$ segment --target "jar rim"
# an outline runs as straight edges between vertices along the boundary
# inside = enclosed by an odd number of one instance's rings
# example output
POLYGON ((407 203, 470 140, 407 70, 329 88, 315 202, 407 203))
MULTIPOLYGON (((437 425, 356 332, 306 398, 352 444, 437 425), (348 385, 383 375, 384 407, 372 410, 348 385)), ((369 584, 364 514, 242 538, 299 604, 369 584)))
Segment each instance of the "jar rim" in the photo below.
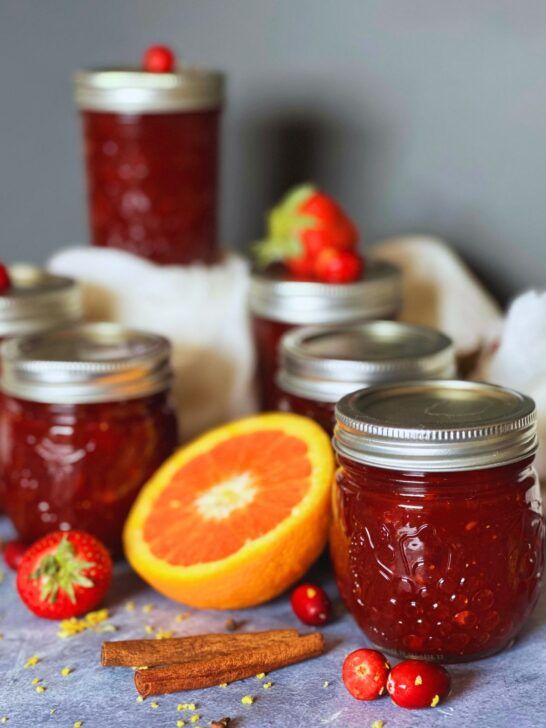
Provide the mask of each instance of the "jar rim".
POLYGON ((407 382, 378 386, 352 393, 342 398, 336 406, 336 425, 334 433, 334 446, 337 452, 358 462, 388 469, 436 472, 490 468, 515 462, 534 454, 537 448, 536 406, 532 399, 516 391, 486 383, 457 380, 435 380, 407 382))
POLYGON ((70 327, 43 334, 10 340, 1 345, 2 367, 0 383, 4 393, 21 399, 54 404, 79 404, 141 398, 168 389, 172 380, 170 361, 170 343, 163 336, 126 328, 116 323, 100 322, 70 327))
POLYGON ((277 383, 284 392, 316 401, 335 403, 342 397, 358 389, 388 382, 418 379, 452 378, 456 373, 455 352, 452 339, 433 328, 386 320, 377 320, 363 323, 336 327, 307 327, 291 330, 282 337, 280 358, 281 362, 277 383))
POLYGON ((219 72, 187 65, 166 73, 153 73, 137 68, 125 67, 100 68, 77 71, 74 75, 74 89, 76 106, 81 110, 132 114, 195 111, 219 108, 223 103, 225 79, 223 74, 219 72))
POLYGON ((343 284, 334 284, 309 281, 290 280, 277 271, 255 272, 251 275, 249 295, 249 307, 254 314, 267 319, 297 325, 324 325, 369 319, 387 318, 391 315, 397 313, 401 306, 402 296, 402 280, 400 268, 382 261, 370 261, 362 278, 356 282, 343 284))
POLYGON ((83 305, 80 285, 72 278, 55 274, 34 265, 22 263, 16 263, 7 267, 11 285, 9 289, 0 294, 0 338, 28 335, 52 328, 74 324, 83 317, 83 305))

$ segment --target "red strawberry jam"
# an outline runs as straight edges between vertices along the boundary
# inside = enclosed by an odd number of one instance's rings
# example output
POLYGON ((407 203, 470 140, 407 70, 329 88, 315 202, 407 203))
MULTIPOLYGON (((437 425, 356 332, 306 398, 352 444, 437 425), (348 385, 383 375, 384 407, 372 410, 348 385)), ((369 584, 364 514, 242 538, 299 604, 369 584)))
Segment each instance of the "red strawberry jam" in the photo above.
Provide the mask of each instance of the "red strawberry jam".
POLYGON ((219 122, 222 99, 222 77, 218 74, 187 67, 170 71, 170 60, 156 48, 147 62, 148 73, 137 68, 124 70, 109 69, 81 72, 76 76, 76 100, 82 114, 91 234, 92 243, 97 246, 120 248, 161 264, 213 263, 217 256, 217 207, 219 122))
POLYGON ((520 394, 481 383, 439 381, 375 387, 344 397, 338 405, 335 443, 340 468, 337 473, 331 548, 338 583, 345 602, 363 631, 378 648, 400 655, 455 662, 475 659, 495 653, 511 643, 536 604, 543 570, 544 529, 539 486, 532 464, 536 445, 535 403, 520 394))

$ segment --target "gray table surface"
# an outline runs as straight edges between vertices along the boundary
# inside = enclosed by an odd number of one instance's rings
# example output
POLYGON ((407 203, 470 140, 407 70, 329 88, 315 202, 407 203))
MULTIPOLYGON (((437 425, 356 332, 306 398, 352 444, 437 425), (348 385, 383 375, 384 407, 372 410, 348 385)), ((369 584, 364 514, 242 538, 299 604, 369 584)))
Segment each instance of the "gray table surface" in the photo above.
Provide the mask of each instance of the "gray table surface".
MULTIPOLYGON (((87 631, 67 639, 57 637, 58 623, 34 617, 17 597, 13 574, 2 565, 4 577, 0 587, 0 718, 6 715, 8 728, 35 728, 42 726, 70 728, 80 720, 84 728, 175 727, 178 720, 185 720, 187 728, 209 727, 211 720, 230 715, 233 728, 290 728, 328 726, 335 728, 366 728, 381 719, 386 728, 425 728, 447 726, 454 728, 543 728, 546 724, 546 600, 544 596, 516 644, 509 650, 487 660, 451 667, 454 688, 449 700, 435 709, 408 712, 393 705, 388 697, 367 703, 356 701, 345 690, 339 673, 345 654, 368 643, 348 615, 337 602, 338 618, 324 629, 328 652, 320 658, 272 673, 265 679, 274 683, 268 691, 257 678, 199 691, 156 697, 158 707, 152 708, 153 698, 138 704, 131 669, 100 667, 98 659, 102 640, 146 637, 145 625, 172 631, 177 635, 224 631, 227 617, 240 621, 242 631, 301 626, 292 613, 287 596, 259 608, 228 613, 191 610, 153 593, 124 563, 117 563, 113 584, 104 606, 110 610, 109 623, 118 628, 114 634, 103 634, 87 631), (200 720, 190 723, 191 711, 177 711, 177 704, 195 702, 200 720), (35 654, 41 659, 35 667, 25 668, 25 661, 35 654), (46 691, 38 694, 31 680, 41 678, 46 691), (248 694, 256 698, 252 705, 242 705, 241 698, 248 694), (66 665, 74 670, 65 678, 59 673, 66 665), (190 614, 183 622, 175 620, 179 613, 190 614), (125 606, 130 599, 136 606, 131 612, 125 606), (144 605, 154 604, 152 612, 143 611, 144 605)), ((309 575, 324 586, 335 600, 338 594, 324 562, 309 575)), ((0 535, 7 538, 11 532, 5 519, 0 519, 0 535)))

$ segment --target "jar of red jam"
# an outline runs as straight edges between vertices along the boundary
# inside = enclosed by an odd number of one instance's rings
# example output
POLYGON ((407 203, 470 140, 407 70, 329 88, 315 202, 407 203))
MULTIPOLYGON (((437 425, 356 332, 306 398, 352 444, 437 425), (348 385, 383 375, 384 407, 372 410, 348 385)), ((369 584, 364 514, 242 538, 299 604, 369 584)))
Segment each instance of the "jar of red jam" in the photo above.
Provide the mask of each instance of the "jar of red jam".
POLYGON ((336 477, 331 549, 336 575, 343 598, 365 635, 382 650, 398 655, 458 663, 488 656, 510 645, 537 603, 544 564, 544 527, 539 486, 533 464, 537 443, 535 406, 532 400, 516 392, 486 384, 450 380, 393 384, 363 390, 344 397, 337 406, 334 442, 339 465, 336 477))
POLYGON ((283 334, 296 326, 309 325, 342 325, 376 319, 396 319, 401 306, 401 273, 394 265, 381 262, 370 262, 362 279, 353 283, 343 284, 331 284, 291 279, 284 273, 273 270, 265 273, 255 273, 251 278, 249 300, 257 363, 259 397, 262 410, 273 409, 277 406, 279 394, 276 383, 280 350, 280 340, 283 334))
POLYGON ((211 263, 215 260, 217 249, 217 219, 219 123, 223 92, 222 74, 185 66, 166 73, 149 72, 135 68, 101 69, 78 72, 75 77, 76 102, 82 114, 91 236, 92 243, 97 246, 120 248, 161 264, 211 263))
POLYGON ((115 552, 119 548, 122 527, 129 509, 141 487, 178 444, 176 418, 169 396, 171 376, 169 343, 163 337, 125 329, 115 324, 98 322, 48 334, 13 340, 2 345, 3 366, 1 380, 4 396, 4 406, 0 415, 0 460, 5 486, 6 511, 22 539, 28 543, 53 530, 83 529, 95 535, 115 552))
POLYGON ((355 390, 383 383, 417 379, 452 378, 456 373, 455 353, 452 340, 434 329, 392 321, 373 321, 350 326, 297 328, 284 335, 281 341, 281 363, 277 381, 280 394, 276 408, 310 417, 332 434, 335 422, 334 409, 338 400, 355 390))
MULTIPOLYGON (((81 290, 76 281, 67 277, 54 275, 34 266, 25 264, 15 264, 8 267, 10 286, 0 294, 0 341, 15 337, 42 332, 76 323, 81 320, 83 314, 81 290)), ((0 513, 3 509, 4 487, 0 476, 0 513)), ((3 406, 3 396, 0 389, 0 410, 3 406)))

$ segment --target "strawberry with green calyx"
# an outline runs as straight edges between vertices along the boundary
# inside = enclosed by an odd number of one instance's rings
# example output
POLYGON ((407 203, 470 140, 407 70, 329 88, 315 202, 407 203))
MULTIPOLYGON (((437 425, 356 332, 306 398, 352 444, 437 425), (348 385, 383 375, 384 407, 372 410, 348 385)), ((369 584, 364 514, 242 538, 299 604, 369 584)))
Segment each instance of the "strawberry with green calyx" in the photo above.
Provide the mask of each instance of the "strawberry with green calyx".
POLYGON ((273 263, 282 262, 289 271, 295 276, 312 280, 323 280, 327 282, 337 282, 321 276, 322 267, 317 268, 316 261, 325 249, 335 250, 340 254, 350 252, 352 257, 361 261, 360 266, 345 266, 345 272, 351 271, 356 277, 338 282, 351 282, 361 274, 363 267, 362 259, 355 250, 358 240, 358 232, 355 226, 335 201, 311 185, 303 185, 290 191, 268 215, 267 224, 267 238, 254 245, 254 254, 258 267, 264 268, 273 263))
POLYGON ((94 537, 82 531, 56 531, 41 538, 26 551, 19 566, 17 574, 17 589, 22 600, 31 611, 38 616, 51 619, 65 619, 83 614, 95 608, 104 596, 110 584, 112 573, 112 563, 106 548, 94 537))

